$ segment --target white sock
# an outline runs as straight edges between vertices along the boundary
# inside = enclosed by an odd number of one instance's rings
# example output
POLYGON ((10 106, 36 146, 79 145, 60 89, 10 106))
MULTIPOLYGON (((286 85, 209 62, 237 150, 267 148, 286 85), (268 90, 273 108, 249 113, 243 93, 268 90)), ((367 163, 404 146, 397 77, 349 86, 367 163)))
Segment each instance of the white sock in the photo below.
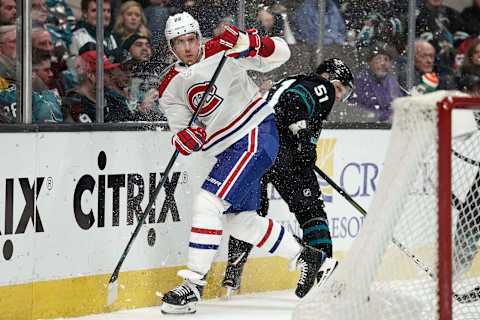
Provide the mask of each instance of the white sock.
POLYGON ((228 215, 227 219, 229 230, 232 236, 252 244, 258 248, 268 253, 284 257, 291 260, 297 256, 301 251, 302 247, 290 232, 280 224, 274 220, 258 216, 256 212, 244 212, 234 215, 228 215))

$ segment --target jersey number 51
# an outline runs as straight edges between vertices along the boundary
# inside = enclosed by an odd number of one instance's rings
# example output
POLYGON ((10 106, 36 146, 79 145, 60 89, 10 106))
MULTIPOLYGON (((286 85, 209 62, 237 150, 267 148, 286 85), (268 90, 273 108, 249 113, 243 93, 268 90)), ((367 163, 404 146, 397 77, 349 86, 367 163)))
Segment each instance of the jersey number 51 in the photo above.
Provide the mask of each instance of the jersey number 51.
POLYGON ((321 84, 323 85, 316 86, 314 89, 315 94, 319 97, 319 103, 321 103, 326 101, 329 99, 325 85, 321 84))

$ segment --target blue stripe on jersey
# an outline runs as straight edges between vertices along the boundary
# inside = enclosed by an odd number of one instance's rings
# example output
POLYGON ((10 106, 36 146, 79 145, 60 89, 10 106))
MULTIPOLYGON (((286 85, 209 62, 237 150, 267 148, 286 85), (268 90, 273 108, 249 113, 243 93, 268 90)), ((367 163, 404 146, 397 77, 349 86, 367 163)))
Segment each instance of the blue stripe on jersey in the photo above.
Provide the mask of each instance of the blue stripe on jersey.
POLYGON ((232 135, 242 128, 247 122, 251 120, 252 117, 262 109, 267 104, 266 100, 265 102, 256 108, 240 125, 232 131, 226 135, 216 141, 207 147, 206 146, 203 150, 205 151, 211 148, 220 142, 224 140, 232 135))
POLYGON ((281 226, 281 228, 279 236, 274 245, 269 251, 269 252, 273 254, 276 250, 278 247, 280 243, 283 238, 284 234, 285 231, 283 226, 281 226))
POLYGON ((219 247, 219 245, 206 244, 202 244, 190 242, 189 245, 189 247, 198 249, 213 250, 217 250, 219 247))

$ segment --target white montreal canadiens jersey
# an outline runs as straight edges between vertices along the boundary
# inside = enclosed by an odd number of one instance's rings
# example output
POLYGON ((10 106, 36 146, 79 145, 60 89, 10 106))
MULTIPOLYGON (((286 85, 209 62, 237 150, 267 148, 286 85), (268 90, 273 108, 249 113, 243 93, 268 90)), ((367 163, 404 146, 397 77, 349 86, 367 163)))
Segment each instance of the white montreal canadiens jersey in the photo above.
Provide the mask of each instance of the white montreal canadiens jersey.
MULTIPOLYGON (((280 38, 272 37, 276 49, 267 57, 260 56, 236 59, 228 58, 219 74, 212 91, 205 103, 197 119, 197 124, 205 128, 208 137, 202 150, 214 155, 220 153, 244 136, 273 112, 273 108, 261 97, 257 86, 247 74, 247 70, 253 70, 261 72, 267 72, 286 62, 290 56, 288 45, 280 38)), ((178 62, 165 77, 159 88, 161 109, 167 117, 171 129, 174 133, 187 126, 203 95, 213 74, 221 59, 223 52, 206 46, 201 61, 192 66, 187 67, 178 62)))

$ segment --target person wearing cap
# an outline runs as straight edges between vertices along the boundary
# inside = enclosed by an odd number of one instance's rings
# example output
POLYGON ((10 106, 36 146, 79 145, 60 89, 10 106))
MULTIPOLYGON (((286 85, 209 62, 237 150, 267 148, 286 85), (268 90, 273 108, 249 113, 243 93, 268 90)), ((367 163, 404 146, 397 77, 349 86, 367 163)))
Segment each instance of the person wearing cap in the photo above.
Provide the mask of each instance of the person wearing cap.
POLYGON ((142 62, 147 61, 151 58, 152 54, 151 46, 151 42, 149 37, 143 34, 135 33, 127 38, 122 44, 122 48, 128 51, 135 62, 142 62))
POLYGON ((128 70, 128 63, 132 60, 128 52, 121 48, 117 48, 111 52, 108 58, 109 62, 116 65, 118 64, 120 66, 109 70, 104 73, 105 81, 105 86, 124 97, 128 99, 129 90, 128 89, 130 80, 130 76, 128 70))
MULTIPOLYGON (((91 123, 96 121, 96 52, 94 43, 88 43, 80 49, 78 58, 76 62, 76 67, 79 83, 75 88, 67 93, 65 98, 63 107, 68 119, 72 122, 91 123)), ((105 86, 105 95, 104 118, 105 122, 132 121, 133 117, 126 104, 126 100, 109 88, 105 86)), ((111 63, 104 54, 103 61, 105 74, 121 65, 117 63, 111 63)))
POLYGON ((369 116, 372 116, 374 122, 389 122, 392 114, 391 105, 392 100, 396 98, 404 95, 400 87, 397 77, 393 72, 392 56, 393 54, 388 47, 375 47, 367 53, 367 64, 365 69, 359 72, 355 78, 356 88, 356 102, 359 107, 369 112, 369 116))

